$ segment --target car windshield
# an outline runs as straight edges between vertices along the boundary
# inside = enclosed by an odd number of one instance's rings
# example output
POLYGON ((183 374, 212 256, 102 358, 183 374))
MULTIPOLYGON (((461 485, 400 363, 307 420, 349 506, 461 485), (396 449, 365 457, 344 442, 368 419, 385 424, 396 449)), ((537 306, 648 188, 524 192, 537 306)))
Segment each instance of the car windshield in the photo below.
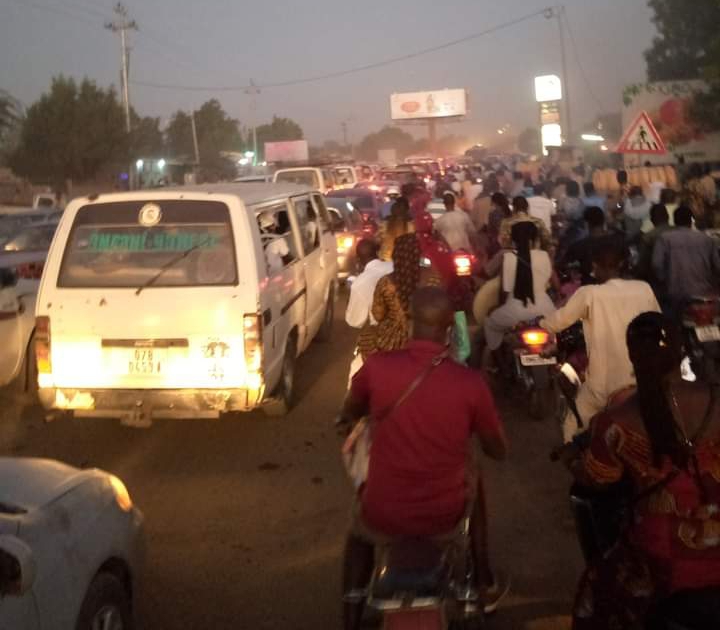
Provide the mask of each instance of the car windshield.
POLYGON ((375 206, 372 197, 367 195, 349 196, 339 196, 329 195, 327 198, 327 202, 332 205, 337 204, 349 203, 359 210, 372 210, 375 206))
POLYGON ((291 183, 306 186, 313 188, 319 188, 319 183, 315 171, 311 170, 303 170, 299 171, 291 171, 279 172, 276 177, 276 182, 291 183))
POLYGON ((78 211, 67 243, 57 286, 68 288, 86 287, 99 288, 136 288, 143 285, 167 267, 160 277, 153 283, 152 288, 179 286, 212 286, 233 285, 237 283, 237 270, 229 211, 226 205, 220 202, 181 200, 165 200, 151 203, 135 202, 96 204, 83 207, 78 211), (192 249, 185 258, 177 258, 192 249))
POLYGON ((3 245, 3 251, 9 252, 36 251, 48 250, 52 241, 54 235, 57 228, 57 224, 49 224, 26 227, 8 239, 3 245))

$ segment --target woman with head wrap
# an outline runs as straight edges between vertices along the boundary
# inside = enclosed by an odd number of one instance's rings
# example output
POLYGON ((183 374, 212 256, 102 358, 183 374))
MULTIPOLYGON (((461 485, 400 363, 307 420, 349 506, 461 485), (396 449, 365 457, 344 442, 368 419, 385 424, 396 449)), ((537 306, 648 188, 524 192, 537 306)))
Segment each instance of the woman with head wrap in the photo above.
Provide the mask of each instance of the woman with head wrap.
POLYGON ((416 234, 406 234, 396 239, 393 251, 394 272, 380 279, 376 287, 371 312, 377 325, 369 327, 365 330, 358 343, 359 349, 364 359, 376 352, 400 349, 404 347, 410 336, 410 299, 419 285, 420 277, 420 247, 416 234))

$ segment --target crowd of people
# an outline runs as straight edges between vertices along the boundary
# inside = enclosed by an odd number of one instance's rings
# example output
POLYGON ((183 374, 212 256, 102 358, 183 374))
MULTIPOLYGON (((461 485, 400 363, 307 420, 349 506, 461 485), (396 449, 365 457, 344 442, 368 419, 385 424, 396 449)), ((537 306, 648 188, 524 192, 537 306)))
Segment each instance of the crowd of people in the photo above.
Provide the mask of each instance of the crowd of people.
POLYGON ((361 330, 341 422, 350 425, 367 416, 372 437, 367 476, 360 484, 345 560, 345 622, 348 629, 359 628, 364 589, 373 570, 373 547, 398 537, 449 539, 469 505, 472 513, 471 539, 477 573, 477 592, 491 612, 508 588, 489 563, 482 480, 467 460, 469 442, 477 436, 486 455, 501 460, 507 451, 507 440, 483 371, 465 366, 453 347, 463 288, 452 261, 456 252, 472 253, 480 288, 473 299, 481 359, 470 364, 490 370, 507 332, 531 319, 553 334, 582 321, 589 362, 574 412, 568 412, 563 428, 567 464, 578 480, 597 487, 627 477, 632 485, 632 514, 611 557, 598 558, 582 578, 574 613, 575 628, 644 628, 663 602, 687 608, 687 591, 710 592, 694 619, 717 619, 720 597, 720 421, 712 383, 680 383, 680 344, 677 329, 683 306, 694 295, 717 295, 720 277, 719 243, 699 229, 713 225, 718 199, 701 170, 691 168, 681 191, 650 184, 647 189, 627 186, 627 173, 618 172, 618 192, 606 196, 595 189, 583 167, 562 178, 551 169, 527 176, 502 166, 488 166, 440 175, 429 185, 414 181, 395 191, 377 240, 366 240, 357 245, 361 271, 352 285, 346 322, 361 330), (435 221, 426 209, 432 198, 442 199, 446 212, 435 221), (579 433, 586 433, 585 449, 576 449, 579 433), (621 567, 627 579, 615 579, 621 567))

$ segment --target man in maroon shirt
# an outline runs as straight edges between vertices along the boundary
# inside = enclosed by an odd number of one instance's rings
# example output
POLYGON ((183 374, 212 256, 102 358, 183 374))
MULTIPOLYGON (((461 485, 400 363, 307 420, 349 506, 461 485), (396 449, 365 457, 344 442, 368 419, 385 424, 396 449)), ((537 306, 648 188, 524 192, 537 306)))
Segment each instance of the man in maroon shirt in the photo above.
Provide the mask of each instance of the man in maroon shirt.
MULTIPOLYGON (((471 440, 476 434, 485 453, 498 461, 506 456, 507 443, 491 394, 482 376, 446 357, 449 335, 453 322, 452 305, 445 292, 435 287, 418 290, 413 299, 413 338, 404 350, 370 356, 354 379, 342 412, 342 421, 351 423, 369 414, 374 420, 367 482, 360 493, 358 515, 346 545, 344 582, 345 594, 356 592, 366 586, 372 574, 374 544, 391 538, 438 537, 450 534, 462 519, 469 501, 475 500, 471 529, 480 592, 484 592, 490 580, 486 549, 484 502, 482 495, 482 484, 472 487, 469 481, 476 472, 470 467, 471 440), (422 382, 403 399, 414 381, 423 374, 422 382)), ((358 627, 362 606, 349 601, 345 608, 345 627, 349 630, 358 627)))

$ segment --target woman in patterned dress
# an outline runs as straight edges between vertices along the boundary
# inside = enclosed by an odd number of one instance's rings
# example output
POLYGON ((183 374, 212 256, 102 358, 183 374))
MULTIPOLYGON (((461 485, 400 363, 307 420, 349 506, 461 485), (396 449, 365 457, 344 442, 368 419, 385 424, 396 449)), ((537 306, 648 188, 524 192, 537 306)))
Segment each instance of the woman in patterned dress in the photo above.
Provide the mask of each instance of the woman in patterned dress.
POLYGON ((394 272, 380 279, 375 289, 372 312, 377 325, 367 326, 361 333, 358 344, 359 349, 364 359, 376 352, 400 349, 404 347, 410 335, 410 298, 418 287, 420 278, 420 247, 415 233, 399 236, 394 243, 393 256, 394 272))
POLYGON ((591 445, 582 458, 569 464, 579 483, 606 487, 625 478, 633 488, 626 525, 616 545, 589 565, 581 581, 574 610, 574 630, 641 630, 667 627, 657 619, 677 616, 691 628, 720 628, 720 404, 716 404, 715 387, 704 384, 683 382, 680 372, 681 354, 679 334, 660 313, 645 313, 636 318, 628 328, 628 350, 637 375, 637 390, 623 402, 593 419, 591 445))

